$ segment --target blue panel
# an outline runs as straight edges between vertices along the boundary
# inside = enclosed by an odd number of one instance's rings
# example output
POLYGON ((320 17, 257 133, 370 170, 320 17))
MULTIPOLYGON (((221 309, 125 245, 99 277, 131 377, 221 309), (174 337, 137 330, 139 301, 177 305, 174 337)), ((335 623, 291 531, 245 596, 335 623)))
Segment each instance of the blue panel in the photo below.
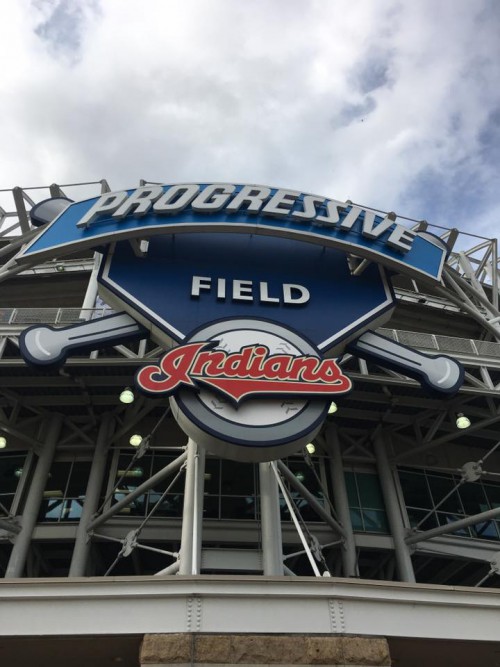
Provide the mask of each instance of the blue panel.
MULTIPOLYGON (((247 225, 268 233, 273 229, 313 235, 319 240, 323 239, 348 244, 380 253, 380 262, 385 257, 403 266, 407 266, 434 277, 440 275, 445 250, 418 236, 413 241, 411 250, 404 254, 390 247, 385 243, 391 231, 382 234, 378 240, 371 240, 361 235, 363 213, 349 231, 343 231, 337 226, 322 226, 307 221, 301 222, 292 220, 289 215, 281 220, 263 215, 250 215, 245 210, 232 214, 223 210, 217 213, 210 215, 193 212, 190 207, 175 215, 163 216, 150 213, 142 217, 128 216, 121 220, 116 220, 105 214, 87 228, 79 228, 75 225, 99 198, 94 198, 81 202, 72 204, 54 223, 46 228, 42 233, 21 255, 28 256, 58 246, 83 242, 95 239, 95 245, 112 242, 112 234, 130 232, 137 230, 153 231, 162 227, 174 234, 177 226, 181 230, 186 224, 197 225, 201 230, 204 226, 217 224, 226 225, 247 225)), ((340 219, 343 220, 350 210, 350 206, 341 212, 340 219)), ((297 199, 297 207, 300 209, 303 195, 297 199)), ((377 225, 383 219, 378 215, 375 220, 377 225)), ((239 191, 243 186, 237 185, 235 192, 239 191)), ((277 189, 271 189, 271 194, 275 193, 277 189)), ((324 209, 317 209, 324 214, 324 209)), ((164 190, 171 186, 165 185, 164 190)))
MULTIPOLYGON (((108 278, 120 286, 121 296, 137 300, 185 335, 208 322, 224 318, 253 317, 276 321, 300 332, 317 345, 361 320, 360 326, 373 318, 375 309, 392 308, 392 295, 385 282, 380 268, 372 263, 360 277, 353 277, 349 272, 346 255, 340 251, 294 240, 242 234, 214 233, 209 235, 192 233, 175 236, 164 236, 151 238, 147 258, 136 258, 128 242, 117 243, 108 278), (282 303, 283 283, 300 284, 310 291, 310 300, 302 305, 287 305, 282 303), (240 302, 232 300, 232 283, 234 279, 252 281, 254 301, 240 302), (211 278, 211 292, 202 291, 198 298, 191 297, 193 275, 211 278), (259 303, 259 282, 268 282, 268 297, 280 298, 280 303, 259 303), (227 293, 225 300, 217 299, 217 278, 225 278, 227 293)), ((116 291, 102 275, 100 281, 116 291)), ((341 339, 350 333, 345 330, 337 339, 341 339)))

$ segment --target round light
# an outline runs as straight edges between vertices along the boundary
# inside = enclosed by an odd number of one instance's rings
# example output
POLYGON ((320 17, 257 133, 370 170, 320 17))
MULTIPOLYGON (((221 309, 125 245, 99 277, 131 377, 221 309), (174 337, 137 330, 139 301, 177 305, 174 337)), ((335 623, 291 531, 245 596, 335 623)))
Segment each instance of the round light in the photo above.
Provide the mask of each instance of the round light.
POLYGON ((303 472, 302 471, 298 471, 295 475, 296 479, 300 482, 304 482, 305 480, 305 476, 303 472))
POLYGON ((462 413, 458 413, 457 415, 456 424, 457 428, 461 429, 465 429, 469 427, 470 427, 471 423, 469 419, 462 413))
POLYGON ((125 388, 120 394, 119 398, 120 402, 124 403, 125 404, 129 404, 133 402, 135 397, 133 391, 129 388, 125 388))
POLYGON ((330 415, 335 413, 336 411, 337 413, 338 408, 337 404, 335 402, 331 402, 331 403, 328 409, 328 414, 330 415))
POLYGON ((315 445, 311 442, 306 445, 306 449, 309 454, 314 454, 316 450, 315 445))
POLYGON ((7 445, 7 441, 6 437, 2 436, 0 436, 0 449, 2 449, 6 447, 7 445))
POLYGON ((134 447, 139 447, 143 439, 141 435, 139 434, 135 434, 130 437, 129 444, 134 447))

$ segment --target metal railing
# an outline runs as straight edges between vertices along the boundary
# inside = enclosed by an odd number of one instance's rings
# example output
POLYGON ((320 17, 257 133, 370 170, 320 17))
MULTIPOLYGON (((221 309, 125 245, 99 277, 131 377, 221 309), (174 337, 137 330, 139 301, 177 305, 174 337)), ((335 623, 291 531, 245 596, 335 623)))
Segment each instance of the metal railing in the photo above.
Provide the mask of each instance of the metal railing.
MULTIPOLYGON (((377 332, 395 341, 417 349, 448 353, 459 355, 482 356, 500 358, 500 343, 424 333, 384 328, 379 328, 377 332)), ((112 314, 113 310, 107 307, 90 309, 72 308, 0 308, 0 325, 7 325, 28 326, 34 324, 67 325, 98 318, 112 314)))
POLYGON ((485 356, 500 358, 500 343, 454 337, 417 332, 380 328, 378 333, 398 342, 418 349, 448 353, 454 353, 458 355, 485 356))

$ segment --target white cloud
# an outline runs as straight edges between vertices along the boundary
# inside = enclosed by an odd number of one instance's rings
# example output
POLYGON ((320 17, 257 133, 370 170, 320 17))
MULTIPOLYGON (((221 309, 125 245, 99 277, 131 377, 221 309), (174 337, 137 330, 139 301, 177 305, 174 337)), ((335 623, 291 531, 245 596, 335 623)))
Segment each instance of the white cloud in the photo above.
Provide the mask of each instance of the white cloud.
POLYGON ((135 1, 18 0, 0 5, 0 20, 5 35, 0 65, 2 149, 0 180, 2 187, 108 178, 113 187, 133 186, 141 177, 165 182, 196 179, 265 182, 345 198, 439 223, 497 235, 492 211, 498 210, 496 186, 500 130, 499 3, 482 0, 420 0, 410 3, 362 0, 246 0, 181 0, 135 1))

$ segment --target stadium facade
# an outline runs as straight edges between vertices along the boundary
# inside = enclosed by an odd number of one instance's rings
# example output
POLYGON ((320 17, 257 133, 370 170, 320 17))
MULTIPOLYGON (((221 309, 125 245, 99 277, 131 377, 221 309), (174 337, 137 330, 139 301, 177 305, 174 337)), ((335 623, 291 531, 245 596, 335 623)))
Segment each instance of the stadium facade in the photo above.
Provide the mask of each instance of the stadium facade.
MULTIPOLYGON (((41 231, 30 218, 30 209, 44 199, 65 197, 78 201, 112 191, 106 181, 0 191, 0 323, 0 634, 0 654, 5 664, 67 665, 282 664, 419 665, 426 659, 431 665, 499 664, 500 570, 500 324, 497 240, 407 220, 407 228, 437 234, 450 249, 439 282, 391 269, 397 306, 377 333, 425 355, 450 355, 466 369, 462 385, 454 396, 424 391, 415 378, 349 351, 341 355, 338 365, 353 383, 353 390, 335 398, 336 412, 330 411, 310 445, 285 453, 278 462, 234 460, 209 453, 181 430, 165 397, 141 395, 134 387, 135 372, 164 353, 154 335, 70 352, 63 366, 35 368, 20 355, 20 338, 27 327, 92 323, 112 314, 113 294, 97 288, 102 254, 89 246, 19 264, 15 258, 41 231), (135 401, 122 403, 119 394, 131 388, 135 401)), ((350 271, 361 274, 371 262, 352 251, 350 271)), ((162 285, 165 301, 170 298, 168 283, 162 285)))

